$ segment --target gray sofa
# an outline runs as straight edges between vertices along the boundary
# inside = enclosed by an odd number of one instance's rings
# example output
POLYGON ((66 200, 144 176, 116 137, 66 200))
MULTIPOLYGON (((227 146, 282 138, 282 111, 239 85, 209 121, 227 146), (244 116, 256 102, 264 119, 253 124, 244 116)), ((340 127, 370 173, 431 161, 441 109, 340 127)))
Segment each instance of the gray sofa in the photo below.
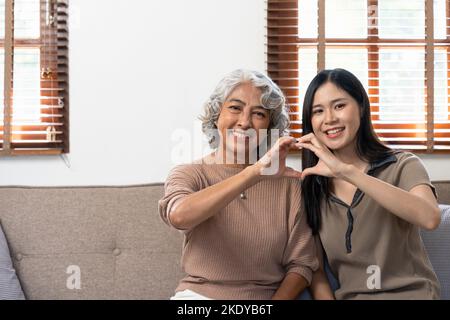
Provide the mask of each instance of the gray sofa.
MULTIPOLYGON (((166 299, 172 295, 178 281, 182 275, 180 265, 182 234, 169 228, 163 224, 158 215, 157 203, 163 194, 163 183, 145 185, 110 187, 0 187, 0 199, 1 203, 0 218, 10 249, 13 262, 27 299, 166 299), (80 289, 69 286, 70 266, 79 266, 81 285, 80 289)), ((435 182, 440 196, 439 202, 450 204, 450 182, 435 182)), ((434 249, 438 255, 450 257, 449 253, 434 249)), ((443 275, 450 279, 449 269, 447 264, 443 275)), ((428 234, 435 244, 440 239, 433 239, 433 234, 428 234)), ((450 299, 448 288, 446 298, 450 299)))

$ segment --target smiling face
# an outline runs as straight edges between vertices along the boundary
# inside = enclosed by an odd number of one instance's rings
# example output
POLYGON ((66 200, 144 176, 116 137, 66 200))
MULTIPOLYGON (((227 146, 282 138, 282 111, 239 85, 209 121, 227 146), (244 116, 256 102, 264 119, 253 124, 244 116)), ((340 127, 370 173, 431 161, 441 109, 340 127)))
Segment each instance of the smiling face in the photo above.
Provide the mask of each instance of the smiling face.
POLYGON ((311 122, 314 133, 319 140, 332 150, 340 151, 348 149, 354 151, 355 149, 357 132, 360 126, 360 109, 356 100, 345 91, 339 88, 331 82, 327 82, 318 88, 314 96, 311 115, 311 122))
POLYGON ((269 110, 263 108, 261 104, 261 91, 250 83, 245 83, 238 86, 231 92, 222 106, 220 114, 217 123, 217 127, 221 136, 223 147, 222 151, 234 154, 245 150, 246 159, 246 163, 248 163, 247 155, 259 144, 259 129, 268 129, 270 121, 270 117, 269 110))

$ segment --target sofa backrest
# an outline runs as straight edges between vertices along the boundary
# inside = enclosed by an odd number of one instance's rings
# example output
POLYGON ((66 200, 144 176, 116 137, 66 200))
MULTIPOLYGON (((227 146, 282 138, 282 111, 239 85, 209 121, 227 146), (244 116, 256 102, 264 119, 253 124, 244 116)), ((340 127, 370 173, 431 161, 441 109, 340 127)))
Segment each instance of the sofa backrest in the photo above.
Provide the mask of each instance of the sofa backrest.
POLYGON ((450 205, 440 205, 441 213, 441 223, 437 229, 432 231, 421 230, 422 239, 428 254, 430 261, 439 280, 441 288, 441 299, 450 300, 450 205))
POLYGON ((434 181, 433 184, 435 186, 438 196, 438 202, 441 204, 445 204, 450 205, 450 181, 434 181))
POLYGON ((157 207, 158 200, 163 196, 163 184, 151 184, 139 186, 113 187, 0 187, 0 219, 9 244, 13 262, 27 299, 166 299, 172 295, 177 284, 182 275, 180 263, 182 235, 166 226, 159 217, 157 207), (81 289, 75 288, 78 272, 80 276, 81 289))

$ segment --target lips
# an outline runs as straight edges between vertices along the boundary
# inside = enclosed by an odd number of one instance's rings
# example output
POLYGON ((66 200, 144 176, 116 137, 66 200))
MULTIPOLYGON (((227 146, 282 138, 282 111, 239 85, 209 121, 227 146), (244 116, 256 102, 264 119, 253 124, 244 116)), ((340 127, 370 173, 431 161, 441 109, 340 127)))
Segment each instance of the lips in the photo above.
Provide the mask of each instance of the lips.
POLYGON ((249 138, 251 137, 250 133, 243 131, 241 131, 233 130, 232 133, 233 136, 239 138, 249 138))
POLYGON ((239 132, 233 132, 233 136, 240 138, 248 138, 249 136, 249 135, 239 132))
POLYGON ((340 133, 344 131, 345 127, 336 127, 325 131, 325 134, 330 138, 334 138, 340 135, 340 133))

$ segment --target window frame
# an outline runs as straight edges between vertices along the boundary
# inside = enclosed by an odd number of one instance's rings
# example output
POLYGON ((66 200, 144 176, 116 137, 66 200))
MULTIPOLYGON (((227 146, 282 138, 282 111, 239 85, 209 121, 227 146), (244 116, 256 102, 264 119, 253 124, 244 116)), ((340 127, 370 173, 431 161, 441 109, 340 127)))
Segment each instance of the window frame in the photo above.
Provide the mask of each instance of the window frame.
MULTIPOLYGON (((424 89, 426 90, 424 106, 427 112, 425 128, 426 132, 421 145, 425 149, 405 148, 401 149, 419 153, 450 153, 450 2, 446 0, 446 39, 434 39, 429 37, 431 31, 434 27, 433 6, 433 0, 423 0, 425 4, 425 30, 427 37, 423 39, 379 39, 378 34, 378 11, 367 10, 367 19, 372 19, 377 23, 367 23, 367 38, 325 38, 325 0, 318 0, 318 29, 317 38, 299 38, 298 31, 298 0, 267 0, 267 72, 285 93, 290 108, 291 126, 291 134, 296 137, 300 136, 301 126, 300 106, 304 101, 300 101, 299 78, 295 73, 299 71, 299 58, 295 56, 300 48, 317 48, 317 70, 325 70, 325 61, 326 47, 330 45, 334 48, 350 48, 349 44, 356 48, 363 48, 368 50, 368 92, 371 104, 372 120, 379 121, 379 82, 380 50, 386 47, 391 48, 419 48, 418 45, 425 50, 425 65, 426 71, 424 89), (442 124, 434 122, 434 49, 444 48, 447 52, 447 119, 448 123, 442 124), (443 137, 449 140, 443 143, 448 149, 435 149, 435 138, 443 137), (441 133, 434 131, 445 128, 449 132, 441 133)), ((410 123, 400 124, 385 122, 383 123, 373 123, 376 130, 385 128, 404 129, 423 128, 424 124, 414 124, 410 123)), ((377 133, 381 137, 388 138, 393 135, 411 138, 415 137, 412 132, 405 134, 395 134, 377 133)), ((378 8, 378 0, 367 0, 368 8, 378 8)), ((400 147, 406 143, 398 142, 393 144, 393 148, 400 147)))
POLYGON ((0 156, 33 155, 51 155, 69 153, 69 97, 68 74, 68 0, 38 0, 40 31, 39 38, 33 39, 15 39, 13 34, 14 16, 14 0, 5 0, 5 38, 0 40, 0 47, 4 48, 5 55, 4 68, 4 104, 3 108, 4 119, 0 126, 4 132, 0 152, 0 156), (40 105, 35 107, 40 109, 40 121, 32 124, 15 124, 12 119, 14 74, 14 48, 22 48, 39 49, 40 68, 40 105), (44 127, 48 127, 45 133, 44 127), (46 140, 41 138, 46 136, 46 140))

